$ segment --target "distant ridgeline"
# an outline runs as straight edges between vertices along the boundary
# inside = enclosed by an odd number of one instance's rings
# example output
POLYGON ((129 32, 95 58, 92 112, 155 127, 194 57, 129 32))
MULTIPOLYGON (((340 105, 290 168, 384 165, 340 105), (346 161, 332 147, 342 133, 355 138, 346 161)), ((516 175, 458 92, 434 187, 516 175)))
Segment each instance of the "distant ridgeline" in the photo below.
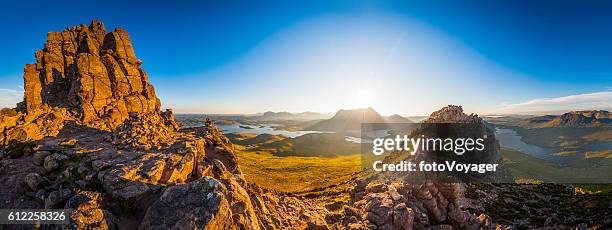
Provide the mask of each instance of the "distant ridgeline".
POLYGON ((604 110, 595 111, 575 111, 566 113, 558 116, 554 115, 539 116, 537 117, 527 119, 520 124, 527 127, 543 128, 546 127, 599 127, 608 126, 612 125, 612 113, 604 110))
POLYGON ((359 132, 362 123, 408 123, 413 122, 408 119, 396 114, 388 117, 384 117, 382 116, 372 108, 364 108, 366 109, 343 110, 338 111, 333 117, 327 120, 324 120, 305 128, 305 130, 327 131, 338 132, 359 132))

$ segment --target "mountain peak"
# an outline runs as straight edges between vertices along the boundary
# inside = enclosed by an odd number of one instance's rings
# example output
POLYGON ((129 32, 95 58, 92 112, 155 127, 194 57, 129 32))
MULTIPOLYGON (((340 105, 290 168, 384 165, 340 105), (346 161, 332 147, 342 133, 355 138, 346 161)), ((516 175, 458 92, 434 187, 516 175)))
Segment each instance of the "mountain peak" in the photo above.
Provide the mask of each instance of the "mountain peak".
POLYGON ((342 109, 337 112, 332 118, 317 123, 307 128, 310 130, 331 131, 337 132, 358 131, 361 129, 361 123, 385 123, 385 119, 377 112, 371 108, 360 108, 358 109, 342 109))
POLYGON ((593 110, 591 111, 574 111, 563 114, 555 118, 548 122, 548 126, 567 127, 574 127, 593 126, 597 126, 612 123, 612 113, 604 110, 593 110))
POLYGON ((528 127, 540 128, 551 127, 587 127, 602 126, 612 124, 612 115, 609 111, 603 110, 587 110, 585 111, 573 111, 565 113, 561 115, 548 115, 529 118, 523 121, 522 124, 528 127))
POLYGON ((130 38, 126 31, 121 28, 116 28, 113 32, 107 33, 103 23, 93 19, 89 26, 82 25, 68 28, 60 32, 49 32, 44 48, 36 52, 36 63, 26 65, 24 69, 24 101, 18 104, 18 110, 25 113, 30 114, 41 108, 65 108, 70 112, 76 115, 80 121, 107 129, 115 128, 128 118, 130 113, 147 113, 159 111, 160 103, 145 71, 139 66, 143 63, 136 58, 130 38))
POLYGON ((35 52, 36 63, 24 65, 24 99, 14 110, 17 115, 0 122, 0 130, 5 129, 0 142, 5 143, 10 140, 35 140, 43 137, 56 135, 68 120, 91 128, 109 131, 115 130, 133 116, 147 117, 160 122, 162 127, 169 123, 169 130, 176 128, 171 110, 163 113, 160 110, 160 101, 156 96, 154 88, 148 81, 148 77, 144 69, 140 67, 143 62, 136 58, 129 35, 124 29, 118 28, 108 33, 103 23, 93 19, 89 26, 84 24, 67 28, 60 32, 49 32, 43 48, 35 52))
POLYGON ((415 122, 398 114, 394 114, 392 115, 387 117, 386 120, 389 123, 411 123, 415 122))

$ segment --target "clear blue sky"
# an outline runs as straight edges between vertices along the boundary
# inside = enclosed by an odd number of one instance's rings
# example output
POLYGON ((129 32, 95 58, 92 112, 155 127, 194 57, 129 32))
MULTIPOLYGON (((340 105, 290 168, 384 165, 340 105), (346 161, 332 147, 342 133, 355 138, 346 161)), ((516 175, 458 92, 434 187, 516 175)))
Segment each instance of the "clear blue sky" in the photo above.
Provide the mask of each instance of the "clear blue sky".
POLYGON ((99 19, 105 23, 108 31, 121 26, 130 34, 138 58, 142 60, 164 106, 174 108, 179 112, 235 113, 252 113, 270 110, 299 112, 305 110, 331 112, 343 108, 371 106, 385 114, 397 113, 409 115, 425 114, 446 104, 461 104, 469 111, 484 113, 502 113, 549 110, 612 108, 612 2, 608 1, 292 1, 177 1, 108 1, 8 1, 0 3, 0 16, 3 34, 0 38, 0 81, 1 107, 13 104, 22 84, 23 64, 34 62, 34 52, 43 47, 47 32, 99 19))

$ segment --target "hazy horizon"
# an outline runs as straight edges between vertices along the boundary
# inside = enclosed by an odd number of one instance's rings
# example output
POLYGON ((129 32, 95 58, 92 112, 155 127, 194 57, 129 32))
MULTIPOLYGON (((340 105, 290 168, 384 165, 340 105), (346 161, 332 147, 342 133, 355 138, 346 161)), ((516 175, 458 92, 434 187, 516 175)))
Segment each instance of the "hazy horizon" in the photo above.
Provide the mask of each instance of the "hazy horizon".
POLYGON ((66 4, 14 2, 3 3, 2 26, 14 36, 5 36, 0 44, 4 52, 0 68, 0 107, 13 107, 23 96, 23 64, 34 62, 34 51, 42 47, 47 33, 98 19, 105 23, 107 31, 121 26, 128 31, 138 58, 142 60, 164 108, 172 108, 176 113, 251 114, 267 111, 301 112, 306 111, 333 113, 340 109, 371 107, 384 115, 423 116, 449 104, 462 105, 467 113, 488 114, 526 114, 544 111, 562 111, 612 109, 612 57, 612 14, 612 2, 595 2, 588 4, 561 2, 554 4, 505 1, 493 3, 487 1, 445 2, 444 7, 432 2, 337 2, 279 3, 271 5, 248 3, 238 6, 226 3, 206 3, 193 1, 169 6, 158 3, 146 4, 146 10, 141 10, 142 4, 122 1, 122 8, 92 3, 66 4), (92 9, 86 12, 71 9, 77 6, 92 9), (18 12, 31 12, 31 16, 23 18, 18 12), (30 5, 41 6, 31 10, 30 5))
MULTIPOLYGON (((293 114, 307 113, 308 112, 333 116, 336 113, 341 110, 350 110, 367 109, 365 108, 355 108, 351 109, 339 109, 335 111, 324 112, 312 111, 265 111, 253 113, 211 113, 203 112, 197 113, 183 112, 179 112, 173 111, 178 115, 202 115, 225 116, 260 116, 267 112, 271 112, 278 113, 287 112, 293 114)), ((594 109, 572 110, 563 110, 541 111, 536 111, 520 113, 503 113, 497 114, 493 113, 485 114, 481 114, 469 111, 464 109, 464 113, 473 113, 482 116, 530 116, 553 115, 560 115, 569 112, 576 111, 595 110, 599 110, 612 111, 612 108, 594 109)), ((404 114, 396 113, 386 114, 380 113, 380 115, 385 116, 399 115, 405 117, 424 117, 428 116, 432 113, 438 109, 436 109, 427 114, 404 114)), ((378 112, 375 107, 371 109, 373 109, 378 112)))

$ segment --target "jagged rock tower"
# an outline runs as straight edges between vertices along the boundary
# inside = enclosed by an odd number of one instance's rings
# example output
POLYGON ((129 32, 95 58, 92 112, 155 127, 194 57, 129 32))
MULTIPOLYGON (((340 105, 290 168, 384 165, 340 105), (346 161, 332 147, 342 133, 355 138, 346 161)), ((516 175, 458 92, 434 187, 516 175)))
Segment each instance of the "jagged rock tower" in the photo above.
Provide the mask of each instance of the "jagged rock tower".
POLYGON ((0 145, 7 145, 11 140, 22 141, 38 140, 46 136, 56 136, 68 120, 91 128, 109 131, 114 131, 132 116, 145 117, 163 125, 169 124, 171 129, 176 128, 171 111, 160 112, 160 101, 156 96, 153 86, 149 83, 147 74, 140 66, 143 62, 136 58, 130 39, 126 31, 119 27, 108 34, 103 24, 93 20, 89 26, 83 25, 68 28, 61 32, 49 32, 44 48, 35 53, 36 63, 24 65, 24 101, 17 104, 17 108, 0 114, 0 145))
POLYGON ((156 96, 152 85, 148 83, 148 77, 145 71, 140 66, 143 62, 136 58, 129 36, 125 30, 118 28, 114 32, 107 33, 104 24, 94 20, 89 26, 82 25, 66 29, 62 32, 49 32, 44 48, 36 52, 36 64, 27 64, 24 69, 25 100, 18 105, 18 111, 26 113, 32 113, 36 110, 46 107, 57 107, 66 108, 81 122, 104 129, 114 129, 129 117, 129 113, 147 113, 160 111, 160 101, 156 96))

